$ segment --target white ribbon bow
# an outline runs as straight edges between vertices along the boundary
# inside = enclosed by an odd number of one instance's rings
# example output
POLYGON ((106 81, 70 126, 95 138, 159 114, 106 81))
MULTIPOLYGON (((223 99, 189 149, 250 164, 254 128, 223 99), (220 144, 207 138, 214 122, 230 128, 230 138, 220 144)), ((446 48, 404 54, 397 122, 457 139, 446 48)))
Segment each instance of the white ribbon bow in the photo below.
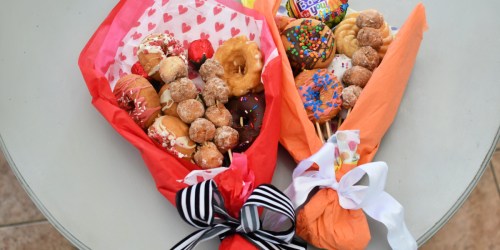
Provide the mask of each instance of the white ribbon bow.
MULTIPOLYGON (((293 172, 293 182, 285 191, 296 208, 303 204, 306 200, 309 194, 315 187, 326 188, 331 188, 337 191, 339 198, 339 203, 342 208, 351 210, 358 209, 362 209, 368 215, 374 219, 384 224, 388 230, 387 238, 390 245, 393 249, 417 249, 417 243, 407 228, 404 221, 404 210, 401 204, 396 201, 393 197, 384 191, 388 168, 387 164, 383 162, 375 162, 362 165, 355 168, 347 173, 337 182, 334 169, 335 159, 334 153, 337 146, 337 141, 336 134, 330 138, 318 152, 307 159, 302 161, 293 172), (366 186, 357 184, 365 174, 369 179, 369 185, 366 186), (315 162, 319 167, 319 171, 307 171, 315 162)), ((342 131, 342 133, 355 133, 358 131, 342 131)))

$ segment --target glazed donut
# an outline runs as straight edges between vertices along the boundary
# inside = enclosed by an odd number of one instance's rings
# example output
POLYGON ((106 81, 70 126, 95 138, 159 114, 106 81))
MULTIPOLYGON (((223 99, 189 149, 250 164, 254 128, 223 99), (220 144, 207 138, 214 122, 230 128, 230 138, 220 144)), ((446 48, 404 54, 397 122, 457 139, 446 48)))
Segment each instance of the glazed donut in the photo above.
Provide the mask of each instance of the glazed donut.
POLYGON ((158 81, 162 81, 161 77, 159 73, 160 67, 160 62, 167 57, 172 56, 178 56, 184 60, 184 64, 187 64, 187 60, 186 53, 184 49, 182 44, 171 35, 169 34, 164 34, 154 33, 156 34, 151 34, 144 38, 140 45, 139 45, 137 53, 140 63, 149 76, 158 81))
POLYGON ((170 87, 171 89, 171 84, 166 84, 160 89, 159 93, 161 108, 163 114, 178 117, 180 116, 177 113, 177 109, 178 103, 177 103, 172 99, 171 92, 170 87))
POLYGON ((139 75, 129 74, 119 79, 113 91, 113 93, 117 99, 118 105, 120 108, 128 112, 130 116, 134 121, 137 124, 143 129, 147 129, 153 123, 155 119, 160 113, 161 106, 160 105, 160 100, 154 88, 147 79, 139 75))
MULTIPOLYGON (((360 29, 356 24, 357 18, 360 14, 359 12, 348 14, 340 24, 336 28, 334 32, 337 49, 337 53, 346 55, 351 58, 354 52, 359 49, 359 46, 357 38, 358 33, 360 29)), ((383 21, 383 25, 378 29, 382 37, 383 41, 382 45, 377 51, 381 59, 383 58, 387 50, 393 39, 393 36, 387 23, 383 21)), ((366 11, 372 11, 371 9, 366 11)), ((360 12, 364 13, 365 11, 360 12)))
POLYGON ((227 104, 228 109, 232 116, 232 127, 237 130, 240 136, 238 145, 232 150, 235 152, 244 152, 249 148, 260 133, 263 122, 265 107, 265 98, 263 93, 253 93, 240 97, 231 99, 227 104))
POLYGON ((331 62, 335 54, 335 46, 333 34, 330 28, 320 21, 313 19, 305 19, 298 19, 289 23, 281 34, 281 38, 285 48, 288 58, 293 69, 297 72, 305 69, 326 68, 331 62))
POLYGON ((260 83, 261 74, 263 66, 261 53, 256 42, 250 41, 244 36, 237 36, 229 39, 222 44, 215 53, 215 59, 220 62, 224 70, 224 74, 223 78, 226 82, 230 90, 232 96, 241 96, 246 94, 251 90, 257 87, 260 83))
POLYGON ((341 95, 343 88, 339 80, 331 73, 326 69, 314 70, 304 71, 295 78, 296 86, 307 113, 310 120, 321 124, 336 116, 341 109, 342 102, 341 95))
POLYGON ((190 159, 195 151, 196 145, 189 137, 189 131, 188 126, 179 119, 179 118, 171 116, 161 116, 156 119, 152 126, 149 127, 148 132, 148 136, 157 144, 167 151, 170 152, 179 158, 190 159))

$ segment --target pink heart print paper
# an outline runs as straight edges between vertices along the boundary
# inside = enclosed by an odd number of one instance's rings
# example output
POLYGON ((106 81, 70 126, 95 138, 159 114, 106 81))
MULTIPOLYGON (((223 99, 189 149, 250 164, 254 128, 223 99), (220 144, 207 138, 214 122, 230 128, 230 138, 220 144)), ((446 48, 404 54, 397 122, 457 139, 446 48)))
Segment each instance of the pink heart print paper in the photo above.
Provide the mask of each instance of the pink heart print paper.
MULTIPOLYGON (((137 56, 138 46, 145 37, 153 33, 165 33, 171 35, 182 44, 184 49, 187 51, 190 41, 204 38, 210 41, 215 51, 226 40, 232 37, 244 35, 250 40, 256 42, 260 47, 266 63, 278 55, 274 45, 261 43, 261 34, 268 35, 270 40, 272 41, 271 35, 262 21, 243 13, 251 10, 239 8, 239 11, 217 2, 205 0, 185 1, 164 0, 162 1, 155 1, 142 15, 131 30, 123 37, 119 44, 120 46, 115 56, 115 62, 110 66, 105 75, 107 76, 112 89, 120 77, 130 73, 131 66, 138 61, 137 56)), ((189 76, 201 90, 203 83, 197 72, 191 69, 189 69, 189 76)))

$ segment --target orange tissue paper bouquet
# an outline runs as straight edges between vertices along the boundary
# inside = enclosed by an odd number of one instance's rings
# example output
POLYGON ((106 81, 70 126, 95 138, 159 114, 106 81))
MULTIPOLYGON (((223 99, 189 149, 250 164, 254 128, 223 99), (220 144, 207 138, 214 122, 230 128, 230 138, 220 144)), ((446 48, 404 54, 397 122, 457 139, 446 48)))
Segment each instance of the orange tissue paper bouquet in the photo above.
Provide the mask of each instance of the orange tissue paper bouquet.
MULTIPOLYGON (((291 199, 297 209, 297 235, 317 247, 328 249, 365 249, 370 239, 370 233, 365 213, 372 217, 377 217, 376 208, 385 210, 387 216, 400 224, 393 225, 390 221, 384 221, 389 230, 388 239, 392 247, 398 249, 416 249, 416 243, 404 225, 402 207, 391 197, 383 191, 387 169, 385 163, 370 163, 374 157, 382 139, 395 117, 413 68, 424 32, 427 28, 425 9, 422 4, 418 4, 399 31, 389 47, 382 62, 374 71, 372 76, 361 93, 353 109, 334 135, 325 144, 320 140, 313 124, 309 119, 295 85, 294 76, 283 44, 277 43, 283 62, 283 76, 280 142, 299 164, 294 173, 292 184, 285 192, 291 199), (370 182, 369 186, 356 185, 363 175, 368 175, 370 182), (380 204, 390 200, 393 206, 385 207, 380 204), (315 186, 305 188, 309 182, 316 182, 315 186), (352 158, 338 156, 344 152, 352 158), (397 241, 398 236, 404 240, 397 241)), ((279 39, 280 33, 273 29, 275 39, 279 39)))

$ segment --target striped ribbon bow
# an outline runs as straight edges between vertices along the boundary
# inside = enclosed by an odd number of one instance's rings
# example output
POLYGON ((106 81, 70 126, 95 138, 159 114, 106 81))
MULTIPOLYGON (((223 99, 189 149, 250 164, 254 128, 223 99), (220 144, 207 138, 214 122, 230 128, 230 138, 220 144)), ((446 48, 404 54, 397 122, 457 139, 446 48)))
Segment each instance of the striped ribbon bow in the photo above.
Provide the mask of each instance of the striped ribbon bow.
POLYGON ((270 185, 260 185, 254 190, 242 207, 240 213, 240 221, 234 218, 228 214, 224 207, 224 201, 213 180, 208 180, 183 189, 176 194, 176 202, 178 211, 183 220, 195 227, 200 229, 186 237, 174 246, 171 250, 186 250, 193 249, 198 243, 218 237, 222 240, 227 236, 233 234, 239 234, 259 248, 264 250, 271 249, 296 249, 305 250, 305 247, 292 242, 295 229, 295 212, 290 200, 284 194, 274 187, 270 185), (291 224, 289 229, 282 231, 271 231, 262 229, 259 217, 258 210, 260 206, 284 215, 290 220, 291 224))

